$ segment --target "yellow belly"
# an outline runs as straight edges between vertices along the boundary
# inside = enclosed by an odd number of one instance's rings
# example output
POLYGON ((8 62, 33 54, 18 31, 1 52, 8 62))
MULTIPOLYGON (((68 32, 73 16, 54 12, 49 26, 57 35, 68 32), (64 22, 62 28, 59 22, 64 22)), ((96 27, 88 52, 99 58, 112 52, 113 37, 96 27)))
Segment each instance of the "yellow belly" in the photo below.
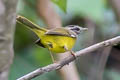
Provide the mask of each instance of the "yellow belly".
POLYGON ((73 47, 76 41, 76 38, 69 37, 65 36, 61 36, 51 35, 44 35, 43 37, 42 35, 41 42, 43 44, 45 44, 43 45, 51 51, 51 52, 56 53, 61 53, 66 52, 66 49, 65 51, 64 46, 66 46, 68 50, 71 50, 73 47), (52 43, 52 48, 47 45, 50 43, 52 43))

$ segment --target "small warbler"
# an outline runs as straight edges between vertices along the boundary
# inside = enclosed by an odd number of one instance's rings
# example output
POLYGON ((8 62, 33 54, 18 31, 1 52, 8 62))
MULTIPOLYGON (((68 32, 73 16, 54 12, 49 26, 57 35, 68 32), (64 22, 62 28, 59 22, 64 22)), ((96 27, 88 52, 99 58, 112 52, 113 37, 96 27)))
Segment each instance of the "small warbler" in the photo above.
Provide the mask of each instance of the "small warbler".
POLYGON ((36 34, 39 38, 36 42, 36 44, 37 44, 42 47, 47 48, 48 48, 48 51, 49 49, 53 62, 54 60, 52 54, 53 53, 62 53, 67 51, 71 51, 70 52, 74 57, 74 55, 71 49, 72 49, 76 41, 78 34, 80 34, 81 31, 83 31, 87 30, 87 28, 83 28, 77 25, 69 25, 65 27, 58 28, 54 28, 49 30, 44 28, 42 28, 37 25, 33 23, 29 20, 26 18, 22 16, 17 16, 16 20, 21 23, 25 25, 36 34))

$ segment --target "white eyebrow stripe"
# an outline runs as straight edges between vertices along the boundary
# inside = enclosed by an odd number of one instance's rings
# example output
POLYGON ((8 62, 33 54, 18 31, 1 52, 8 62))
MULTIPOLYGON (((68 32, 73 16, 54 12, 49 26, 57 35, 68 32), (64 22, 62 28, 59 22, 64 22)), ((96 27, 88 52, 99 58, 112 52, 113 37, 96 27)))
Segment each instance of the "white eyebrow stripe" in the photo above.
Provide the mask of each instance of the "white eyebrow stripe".
POLYGON ((76 37, 76 35, 71 34, 70 36, 72 37, 76 37))

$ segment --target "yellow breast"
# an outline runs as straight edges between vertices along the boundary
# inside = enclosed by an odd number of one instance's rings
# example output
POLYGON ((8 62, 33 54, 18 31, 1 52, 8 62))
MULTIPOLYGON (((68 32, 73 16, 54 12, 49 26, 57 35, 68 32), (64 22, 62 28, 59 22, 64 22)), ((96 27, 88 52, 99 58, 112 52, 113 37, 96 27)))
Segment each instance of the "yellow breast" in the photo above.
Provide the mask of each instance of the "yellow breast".
POLYGON ((64 46, 66 46, 68 50, 71 50, 73 47, 76 41, 76 38, 74 38, 66 36, 62 36, 50 35, 44 35, 43 37, 42 35, 41 42, 42 44, 52 52, 55 53, 62 53, 67 51, 64 49, 64 46), (53 44, 52 45, 50 48, 49 44, 53 44))

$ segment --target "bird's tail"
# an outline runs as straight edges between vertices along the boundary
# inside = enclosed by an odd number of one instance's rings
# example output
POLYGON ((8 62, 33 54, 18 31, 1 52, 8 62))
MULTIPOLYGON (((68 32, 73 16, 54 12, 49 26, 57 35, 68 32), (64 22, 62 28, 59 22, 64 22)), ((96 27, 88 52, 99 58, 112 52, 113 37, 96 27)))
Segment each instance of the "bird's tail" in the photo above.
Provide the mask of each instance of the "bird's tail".
POLYGON ((47 29, 39 27, 39 26, 33 23, 29 20, 26 18, 22 16, 18 15, 16 18, 17 22, 24 24, 26 26, 34 32, 40 37, 40 35, 41 35, 47 31, 47 29))

